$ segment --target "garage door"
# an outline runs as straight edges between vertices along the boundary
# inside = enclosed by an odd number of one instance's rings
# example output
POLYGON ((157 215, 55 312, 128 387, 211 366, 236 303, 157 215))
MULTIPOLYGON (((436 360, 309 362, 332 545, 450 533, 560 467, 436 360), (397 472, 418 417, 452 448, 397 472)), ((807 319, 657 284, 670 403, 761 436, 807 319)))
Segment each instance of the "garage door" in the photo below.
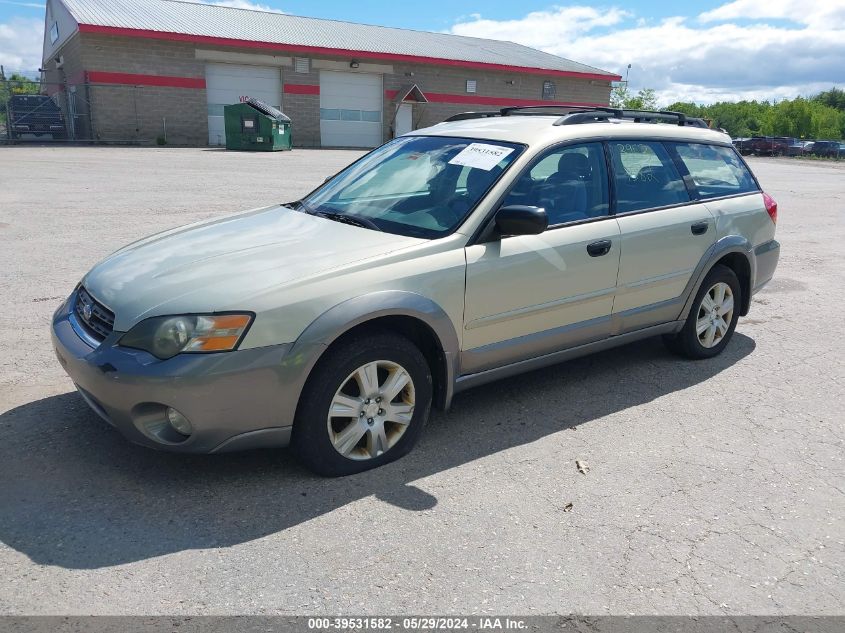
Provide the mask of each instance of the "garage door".
POLYGON ((236 65, 232 64, 207 64, 206 69, 206 79, 208 114, 209 145, 225 145, 224 106, 244 101, 249 97, 256 98, 277 108, 281 108, 281 68, 236 65))
POLYGON ((383 104, 382 75, 325 71, 320 72, 320 121, 321 141, 323 146, 372 148, 382 144, 382 116, 383 104))

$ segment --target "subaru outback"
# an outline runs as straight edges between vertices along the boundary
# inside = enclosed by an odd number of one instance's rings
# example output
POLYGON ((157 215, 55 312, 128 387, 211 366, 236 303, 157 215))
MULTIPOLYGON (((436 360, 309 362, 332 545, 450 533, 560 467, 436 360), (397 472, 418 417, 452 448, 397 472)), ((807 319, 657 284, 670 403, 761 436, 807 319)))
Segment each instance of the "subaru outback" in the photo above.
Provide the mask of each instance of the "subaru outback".
POLYGON ((216 452, 292 445, 306 466, 323 475, 346 475, 381 465, 407 454, 419 438, 432 406, 447 408, 455 394, 470 387, 640 339, 660 335, 672 351, 691 359, 707 359, 724 351, 741 316, 748 313, 752 295, 771 279, 780 254, 775 235, 777 209, 725 135, 679 113, 635 112, 601 108, 574 110, 508 108, 494 112, 467 113, 397 138, 358 159, 302 199, 167 231, 125 246, 92 268, 53 315, 52 337, 59 360, 90 407, 133 442, 150 447, 185 452, 216 452))

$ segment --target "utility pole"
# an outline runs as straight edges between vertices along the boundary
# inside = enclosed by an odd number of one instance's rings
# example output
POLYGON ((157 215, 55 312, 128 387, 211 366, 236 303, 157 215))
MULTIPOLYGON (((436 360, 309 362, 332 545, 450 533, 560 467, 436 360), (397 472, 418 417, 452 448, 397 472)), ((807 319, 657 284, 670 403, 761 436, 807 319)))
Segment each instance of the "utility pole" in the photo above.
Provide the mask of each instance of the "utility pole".
POLYGON ((628 85, 628 79, 630 70, 632 66, 633 65, 629 63, 627 66, 625 78, 625 87, 627 91, 628 85))

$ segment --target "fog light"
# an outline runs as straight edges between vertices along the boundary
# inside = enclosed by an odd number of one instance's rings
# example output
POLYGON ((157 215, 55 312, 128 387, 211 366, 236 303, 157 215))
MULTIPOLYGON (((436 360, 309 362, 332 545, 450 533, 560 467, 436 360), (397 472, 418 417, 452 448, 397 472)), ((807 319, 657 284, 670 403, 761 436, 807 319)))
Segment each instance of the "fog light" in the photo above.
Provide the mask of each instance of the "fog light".
POLYGON ((172 427, 179 433, 187 437, 191 435, 192 431, 192 426, 186 417, 182 415, 179 411, 171 407, 167 407, 166 414, 167 419, 172 427))

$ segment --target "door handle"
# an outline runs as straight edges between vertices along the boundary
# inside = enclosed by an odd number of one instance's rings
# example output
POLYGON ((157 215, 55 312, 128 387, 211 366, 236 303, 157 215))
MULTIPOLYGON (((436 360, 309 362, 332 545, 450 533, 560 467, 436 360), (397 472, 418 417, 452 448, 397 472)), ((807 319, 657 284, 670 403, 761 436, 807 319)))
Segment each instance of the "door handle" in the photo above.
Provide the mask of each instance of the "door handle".
POLYGON ((592 243, 588 244, 586 248, 588 253, 591 257, 597 257, 602 256, 606 254, 610 251, 612 244, 611 240, 602 240, 592 243))
POLYGON ((691 225, 691 231, 693 235, 704 235, 708 230, 710 224, 706 221, 701 221, 691 225))

